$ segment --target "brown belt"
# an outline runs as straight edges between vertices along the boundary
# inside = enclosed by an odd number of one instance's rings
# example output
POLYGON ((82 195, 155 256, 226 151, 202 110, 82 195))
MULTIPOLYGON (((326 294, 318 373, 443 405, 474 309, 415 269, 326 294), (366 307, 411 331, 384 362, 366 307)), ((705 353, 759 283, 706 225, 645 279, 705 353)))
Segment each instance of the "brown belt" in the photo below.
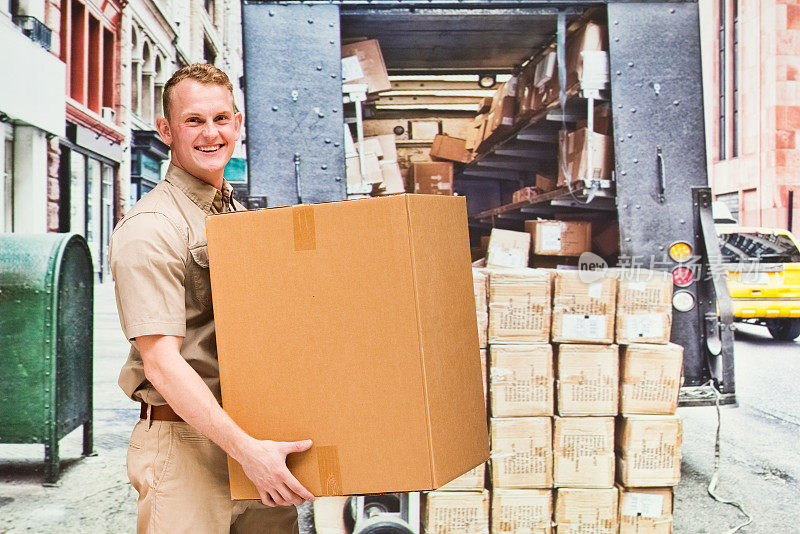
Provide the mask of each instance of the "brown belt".
MULTIPOLYGON (((150 405, 150 419, 160 421, 183 422, 183 419, 175 413, 173 409, 168 405, 150 405)), ((146 420, 147 418, 147 411, 148 405, 145 403, 141 403, 140 418, 146 420)))

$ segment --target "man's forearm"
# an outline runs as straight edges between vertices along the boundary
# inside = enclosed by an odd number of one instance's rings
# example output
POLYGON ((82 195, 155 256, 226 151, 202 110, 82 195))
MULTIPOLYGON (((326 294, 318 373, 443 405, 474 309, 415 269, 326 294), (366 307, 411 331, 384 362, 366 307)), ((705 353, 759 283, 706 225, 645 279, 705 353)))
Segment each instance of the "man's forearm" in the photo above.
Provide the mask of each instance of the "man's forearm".
POLYGON ((145 336, 137 339, 143 358, 146 377, 167 402, 174 411, 190 425, 213 441, 232 457, 238 459, 244 447, 252 440, 230 417, 220 406, 208 387, 194 369, 184 360, 179 351, 183 338, 171 336, 145 336))

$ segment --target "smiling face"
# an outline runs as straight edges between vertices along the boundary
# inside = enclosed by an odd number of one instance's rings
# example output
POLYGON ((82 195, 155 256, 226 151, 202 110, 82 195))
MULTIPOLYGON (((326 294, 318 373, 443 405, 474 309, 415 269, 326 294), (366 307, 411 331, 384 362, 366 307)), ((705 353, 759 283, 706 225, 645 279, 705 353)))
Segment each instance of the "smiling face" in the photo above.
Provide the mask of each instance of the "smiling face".
POLYGON ((199 179, 219 189, 221 188, 224 168, 232 156, 236 142, 239 138, 243 114, 235 112, 232 94, 229 89, 221 85, 201 83, 192 79, 183 79, 171 89, 170 98, 169 117, 156 119, 156 124, 161 138, 171 149, 171 163, 199 179))

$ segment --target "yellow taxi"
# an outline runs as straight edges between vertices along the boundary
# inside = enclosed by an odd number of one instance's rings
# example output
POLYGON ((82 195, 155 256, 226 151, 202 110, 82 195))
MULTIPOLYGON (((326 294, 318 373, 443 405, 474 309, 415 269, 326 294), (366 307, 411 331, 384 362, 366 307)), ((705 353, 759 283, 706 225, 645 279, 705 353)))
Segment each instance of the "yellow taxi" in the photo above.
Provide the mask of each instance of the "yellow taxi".
POLYGON ((726 272, 726 279, 736 319, 765 325, 775 340, 790 341, 800 336, 800 245, 791 233, 782 229, 740 226, 732 224, 717 224, 716 228, 720 239, 720 249, 726 272))

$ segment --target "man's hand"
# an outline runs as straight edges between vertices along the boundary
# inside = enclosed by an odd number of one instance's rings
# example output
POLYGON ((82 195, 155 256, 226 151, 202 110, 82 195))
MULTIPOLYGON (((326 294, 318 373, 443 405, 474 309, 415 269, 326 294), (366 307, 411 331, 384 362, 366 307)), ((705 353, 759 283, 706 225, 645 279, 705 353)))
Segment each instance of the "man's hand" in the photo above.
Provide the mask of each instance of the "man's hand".
POLYGON ((246 474, 256 486, 264 504, 269 506, 301 504, 306 500, 313 501, 315 497, 299 483, 286 467, 286 456, 291 453, 305 451, 311 447, 311 441, 281 442, 256 440, 244 432, 222 409, 205 383, 179 353, 183 338, 175 336, 159 335, 137 336, 136 341, 141 354, 146 377, 172 408, 183 420, 210 439, 241 464, 246 474))
POLYGON ((314 501, 314 496, 299 483, 286 466, 286 456, 291 453, 301 452, 309 449, 313 443, 309 440, 290 442, 280 442, 252 439, 243 450, 233 457, 241 464, 245 473, 256 487, 263 503, 268 506, 300 505, 305 501, 314 501))

